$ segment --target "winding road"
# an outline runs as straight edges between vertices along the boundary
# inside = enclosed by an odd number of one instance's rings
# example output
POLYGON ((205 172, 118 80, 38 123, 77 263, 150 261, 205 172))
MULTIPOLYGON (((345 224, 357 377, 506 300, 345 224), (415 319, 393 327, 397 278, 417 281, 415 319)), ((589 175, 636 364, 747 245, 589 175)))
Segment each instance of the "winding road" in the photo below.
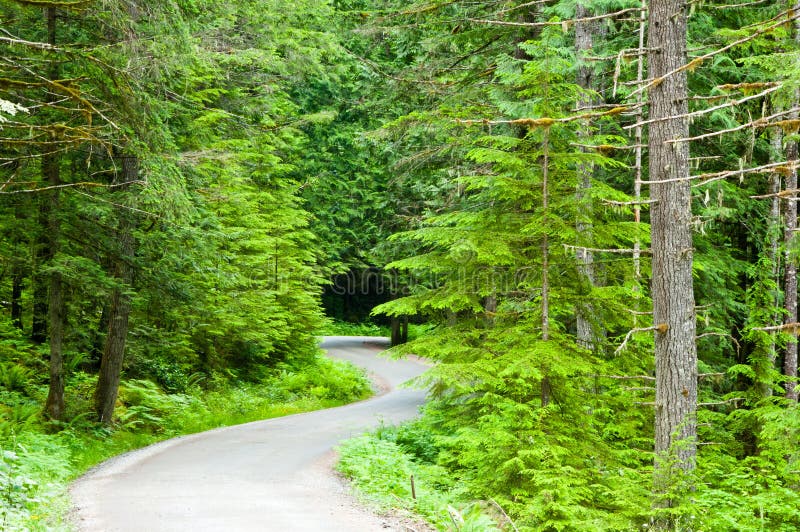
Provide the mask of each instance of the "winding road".
POLYGON ((367 337, 325 337, 322 344, 330 356, 347 360, 366 369, 386 392, 372 399, 340 407, 219 429, 166 441, 107 461, 77 480, 70 490, 74 506, 73 521, 78 530, 89 532, 129 531, 134 532, 179 531, 310 531, 361 532, 394 528, 384 519, 373 515, 355 503, 331 470, 334 457, 332 449, 341 440, 359 434, 383 421, 393 423, 414 417, 424 399, 424 391, 394 388, 425 371, 425 365, 411 360, 392 361, 376 357, 379 349, 375 344, 384 340, 367 337))

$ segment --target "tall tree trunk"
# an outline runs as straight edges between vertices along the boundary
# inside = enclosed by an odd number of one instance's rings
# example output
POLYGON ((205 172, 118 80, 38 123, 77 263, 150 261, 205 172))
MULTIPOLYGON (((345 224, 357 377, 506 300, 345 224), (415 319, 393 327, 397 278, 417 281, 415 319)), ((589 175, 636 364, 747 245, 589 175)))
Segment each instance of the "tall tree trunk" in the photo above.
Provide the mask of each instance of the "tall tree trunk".
MULTIPOLYGON (((784 301, 785 313, 785 323, 796 323, 798 319, 797 300, 798 296, 797 279, 797 254, 792 252, 795 242, 797 226, 797 204, 798 198, 796 192, 798 181, 796 164, 789 164, 791 169, 786 181, 786 190, 793 191, 785 203, 785 231, 784 235, 785 257, 784 301)), ((787 344, 785 352, 783 373, 787 379, 785 390, 785 397, 792 401, 798 402, 797 382, 798 368, 798 342, 797 335, 793 334, 787 344)), ((798 141, 790 140, 786 146, 786 158, 789 163, 796 163, 798 156, 798 141)), ((796 46, 800 42, 800 22, 796 18, 792 25, 793 39, 796 46)), ((790 2, 788 7, 796 12, 800 7, 800 2, 790 2)), ((795 90, 793 105, 800 103, 800 91, 795 90)), ((798 113, 793 113, 789 118, 796 119, 798 113)))
MULTIPOLYGON (((135 243, 133 233, 134 221, 131 213, 122 206, 117 206, 117 227, 115 237, 119 247, 112 260, 114 270, 113 274, 119 284, 112 293, 108 319, 108 332, 102 355, 99 378, 95 394, 95 410, 100 421, 107 424, 112 422, 121 377, 126 339, 129 326, 129 318, 131 307, 131 298, 128 291, 132 281, 133 273, 132 262, 135 250, 135 243)), ((138 161, 136 157, 121 156, 122 165, 121 186, 117 190, 124 191, 130 184, 138 179, 138 161)))
MULTIPOLYGON (((779 283, 780 263, 780 253, 781 201, 779 195, 781 188, 781 176, 778 172, 771 174, 769 182, 770 206, 768 224, 769 247, 767 251, 767 255, 771 266, 771 277, 776 283, 776 287, 779 283)), ((765 397, 771 396, 773 392, 773 381, 772 376, 774 372, 777 352, 776 341, 776 335, 773 331, 771 335, 771 341, 764 360, 757 360, 754 366, 756 377, 756 386, 760 396, 765 397)), ((770 132, 771 156, 771 163, 782 159, 783 134, 781 128, 772 128, 770 132)), ((770 322, 777 323, 780 319, 780 314, 776 311, 780 304, 778 293, 773 296, 771 303, 776 310, 770 322)))
MULTIPOLYGON (((797 197, 794 193, 787 200, 784 207, 785 225, 784 241, 785 247, 785 284, 784 289, 785 323, 789 324, 796 323, 798 319, 797 255, 792 250, 796 236, 797 222, 797 197)), ((797 383, 798 359, 798 344, 796 335, 792 335, 787 344, 784 359, 784 374, 787 378, 785 395, 787 399, 798 401, 797 383)), ((797 189, 798 182, 796 169, 792 163, 798 160, 798 145, 796 141, 789 141, 786 150, 786 156, 792 168, 786 180, 786 190, 793 191, 797 189)))
MULTIPOLYGON (((541 251, 542 251, 542 306, 541 310, 542 314, 541 323, 543 341, 548 341, 550 336, 549 287, 549 240, 546 231, 543 236, 541 251)), ((549 129, 545 129, 542 150, 542 195, 543 227, 547 226, 549 206, 549 129)), ((546 369, 541 382, 540 398, 542 407, 549 405, 552 394, 552 384, 546 369)))
MULTIPOLYGON (((595 285, 595 271, 593 253, 586 248, 592 240, 592 214, 591 203, 587 199, 594 171, 594 165, 588 161, 577 164, 578 184, 576 199, 579 209, 576 227, 579 241, 576 253, 579 271, 584 282, 591 286, 595 285)), ((586 56, 593 46, 594 23, 583 20, 590 16, 590 12, 580 1, 576 7, 576 16, 575 41, 576 55, 579 61, 585 61, 586 56)), ((577 343, 582 347, 593 350, 596 342, 594 328, 590 318, 594 313, 591 303, 580 302, 576 313, 577 343)), ((584 62, 578 68, 577 83, 582 89, 589 90, 594 89, 593 69, 584 62)), ((594 98, 589 95, 582 95, 577 103, 581 113, 589 113, 594 105, 594 98)), ((579 138, 590 136, 591 121, 586 119, 578 133, 579 138)))
MULTIPOLYGON (((642 276, 641 271, 641 243, 638 235, 639 225, 641 221, 641 191, 643 172, 643 127, 641 123, 643 119, 643 95, 640 91, 637 95, 637 108, 635 118, 637 124, 634 131, 635 154, 634 209, 634 221, 636 225, 637 233, 634 245, 633 255, 635 288, 638 292, 641 287, 642 276)), ((644 78, 644 62, 647 8, 646 0, 642 0, 638 33, 637 78, 637 84, 642 85, 644 78)))
MULTIPOLYGON (((66 313, 61 274, 53 269, 49 275, 48 313, 50 357, 50 379, 48 396, 44 407, 50 419, 59 420, 63 418, 65 406, 64 393, 65 387, 63 349, 64 322, 66 313)), ((60 191, 57 187, 61 184, 60 171, 60 156, 57 152, 43 155, 42 166, 46 182, 52 187, 43 201, 49 202, 47 210, 47 238, 49 242, 49 259, 55 257, 59 250, 61 229, 59 216, 60 204, 60 191)), ((56 7, 46 7, 49 45, 56 45, 56 7)), ((56 80, 59 76, 59 69, 57 59, 51 59, 50 78, 56 80)))
POLYGON ((648 39, 649 78, 655 80, 649 92, 650 109, 649 172, 653 204, 651 214, 652 268, 652 292, 655 332, 656 384, 655 423, 655 493, 661 496, 658 506, 670 506, 671 502, 662 496, 684 473, 694 469, 696 452, 697 364, 695 306, 692 275, 693 249, 691 226, 691 189, 689 179, 689 146, 687 142, 667 143, 672 139, 689 137, 687 77, 685 71, 667 75, 685 64, 687 56, 687 3, 683 0, 651 0, 650 5, 648 39))

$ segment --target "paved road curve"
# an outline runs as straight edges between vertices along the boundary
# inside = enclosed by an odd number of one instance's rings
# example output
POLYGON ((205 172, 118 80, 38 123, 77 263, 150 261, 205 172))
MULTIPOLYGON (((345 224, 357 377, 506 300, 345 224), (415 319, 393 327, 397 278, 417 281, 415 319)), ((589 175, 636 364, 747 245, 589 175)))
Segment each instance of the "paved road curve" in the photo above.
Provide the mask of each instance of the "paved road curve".
MULTIPOLYGON (((105 462, 77 481, 71 490, 75 508, 72 516, 80 531, 194 531, 311 531, 360 532, 385 529, 384 522, 351 504, 341 485, 328 471, 331 460, 331 450, 339 441, 384 421, 394 422, 413 417, 425 397, 420 390, 397 389, 370 400, 332 409, 230 427, 167 441, 105 462)), ((390 361, 376 357, 377 350, 364 342, 377 340, 363 337, 326 337, 322 345, 331 356, 349 360, 373 373, 379 381, 394 387, 423 372, 426 367, 413 361, 390 361)))

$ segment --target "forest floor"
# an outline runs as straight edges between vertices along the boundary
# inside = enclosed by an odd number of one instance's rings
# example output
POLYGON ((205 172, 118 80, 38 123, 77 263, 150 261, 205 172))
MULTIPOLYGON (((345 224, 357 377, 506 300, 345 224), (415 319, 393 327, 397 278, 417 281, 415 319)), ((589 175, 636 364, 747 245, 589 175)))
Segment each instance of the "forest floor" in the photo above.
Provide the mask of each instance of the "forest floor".
POLYGON ((115 530, 270 530, 317 531, 424 530, 423 525, 398 516, 377 516, 354 499, 345 483, 331 470, 335 459, 333 447, 340 441, 383 423, 395 423, 415 416, 425 396, 422 391, 396 387, 426 370, 424 364, 410 360, 392 361, 376 356, 379 349, 369 337, 327 337, 322 345, 331 356, 344 359, 364 368, 374 377, 382 393, 375 398, 341 407, 230 427, 170 440, 116 458, 102 464, 77 481, 71 491, 75 506, 73 520, 77 528, 84 531, 115 530))

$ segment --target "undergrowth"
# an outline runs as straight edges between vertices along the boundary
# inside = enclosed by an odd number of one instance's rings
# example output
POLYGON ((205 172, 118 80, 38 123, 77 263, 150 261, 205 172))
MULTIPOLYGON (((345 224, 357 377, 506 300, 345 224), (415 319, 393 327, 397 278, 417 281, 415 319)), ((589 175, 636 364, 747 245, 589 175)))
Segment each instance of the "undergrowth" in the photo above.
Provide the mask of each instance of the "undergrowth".
POLYGON ((117 424, 105 427, 91 420, 91 395, 97 377, 79 372, 72 375, 67 386, 67 404, 71 405, 67 421, 58 424, 48 423, 41 416, 46 387, 33 380, 21 365, 7 362, 0 364, 0 461, 0 530, 52 531, 69 529, 65 516, 69 503, 66 491, 68 483, 94 465, 110 457, 166 439, 209 429, 335 406, 367 397, 371 392, 369 381, 362 371, 344 362, 320 356, 300 363, 279 365, 260 383, 234 383, 214 380, 212 388, 199 379, 183 393, 169 394, 151 381, 143 379, 125 380, 121 386, 117 410, 117 424))
POLYGON ((432 435, 417 421, 398 426, 383 426, 371 433, 345 441, 339 448, 340 459, 336 468, 351 481, 362 499, 384 511, 402 512, 415 517, 420 516, 439 530, 457 530, 461 532, 489 532, 502 530, 497 524, 503 521, 502 511, 495 503, 471 500, 461 484, 453 479, 445 468, 436 464, 439 451, 432 435))

